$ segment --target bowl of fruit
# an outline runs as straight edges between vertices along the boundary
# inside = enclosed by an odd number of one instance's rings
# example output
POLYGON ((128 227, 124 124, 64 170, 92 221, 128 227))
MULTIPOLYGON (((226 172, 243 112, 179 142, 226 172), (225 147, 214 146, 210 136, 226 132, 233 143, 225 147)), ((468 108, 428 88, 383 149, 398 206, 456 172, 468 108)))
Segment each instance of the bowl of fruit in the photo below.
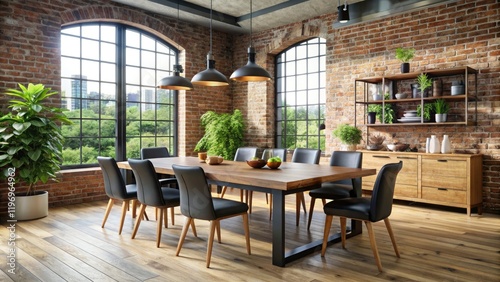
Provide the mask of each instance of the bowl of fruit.
POLYGON ((264 160, 257 157, 254 158, 246 161, 249 166, 253 168, 259 168, 259 169, 265 166, 267 162, 264 160))
POLYGON ((267 166, 271 169, 278 169, 280 166, 282 162, 281 158, 279 157, 272 157, 267 160, 267 166))

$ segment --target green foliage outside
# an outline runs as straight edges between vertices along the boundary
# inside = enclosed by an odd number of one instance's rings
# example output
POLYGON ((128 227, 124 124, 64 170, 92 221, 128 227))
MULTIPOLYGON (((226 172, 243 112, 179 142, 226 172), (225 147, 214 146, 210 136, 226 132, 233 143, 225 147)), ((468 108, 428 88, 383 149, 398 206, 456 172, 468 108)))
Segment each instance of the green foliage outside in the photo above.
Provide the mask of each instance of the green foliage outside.
POLYGON ((358 128, 354 126, 352 126, 348 124, 341 124, 334 130, 333 131, 333 136, 337 138, 341 141, 341 143, 348 145, 355 145, 360 143, 362 139, 362 131, 358 128))
POLYGON ((49 180, 57 181, 55 172, 59 171, 62 160, 62 145, 64 140, 59 124, 70 124, 70 120, 66 117, 61 108, 53 107, 44 104, 49 97, 58 93, 40 84, 35 85, 30 83, 27 88, 19 83, 20 90, 14 89, 7 90, 6 95, 13 97, 9 102, 11 111, 0 118, 0 167, 2 167, 2 178, 9 177, 14 173, 17 180, 23 180, 29 185, 26 195, 34 194, 34 186, 38 181, 45 183, 49 180))
POLYGON ((307 107, 298 107, 293 106, 289 107, 284 107, 280 108, 281 112, 281 116, 286 116, 286 120, 279 123, 281 128, 280 139, 277 144, 283 148, 291 149, 300 148, 311 148, 325 150, 326 143, 326 139, 324 135, 319 133, 320 120, 324 120, 324 115, 317 110, 308 109, 307 107))
POLYGON ((208 155, 215 155, 224 157, 224 159, 232 160, 238 148, 243 146, 243 137, 245 128, 243 118, 241 113, 237 108, 232 114, 228 113, 223 113, 219 114, 213 111, 209 111, 203 114, 200 119, 201 121, 201 126, 204 128, 205 132, 204 136, 200 139, 195 148, 195 151, 206 151, 208 155))

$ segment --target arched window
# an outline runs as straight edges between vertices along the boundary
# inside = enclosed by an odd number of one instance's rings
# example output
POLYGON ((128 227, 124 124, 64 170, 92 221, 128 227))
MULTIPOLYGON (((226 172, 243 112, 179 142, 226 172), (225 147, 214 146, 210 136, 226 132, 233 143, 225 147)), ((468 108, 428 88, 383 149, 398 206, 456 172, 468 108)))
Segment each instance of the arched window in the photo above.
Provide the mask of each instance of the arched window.
POLYGON ((316 38, 294 45, 276 56, 276 119, 276 142, 278 147, 291 149, 298 148, 312 148, 325 150, 325 137, 319 126, 324 123, 324 119, 326 96, 325 92, 326 78, 326 39, 316 38))
POLYGON ((68 109, 66 113, 73 123, 62 128, 65 141, 63 154, 64 158, 63 166, 83 166, 97 163, 96 157, 99 155, 115 157, 118 161, 128 158, 139 158, 141 147, 166 146, 173 155, 177 153, 176 138, 177 128, 176 124, 177 108, 176 91, 156 89, 156 83, 163 77, 172 75, 172 65, 177 63, 178 51, 166 42, 149 33, 127 25, 111 23, 83 23, 64 27, 61 32, 61 63, 62 107, 68 109))

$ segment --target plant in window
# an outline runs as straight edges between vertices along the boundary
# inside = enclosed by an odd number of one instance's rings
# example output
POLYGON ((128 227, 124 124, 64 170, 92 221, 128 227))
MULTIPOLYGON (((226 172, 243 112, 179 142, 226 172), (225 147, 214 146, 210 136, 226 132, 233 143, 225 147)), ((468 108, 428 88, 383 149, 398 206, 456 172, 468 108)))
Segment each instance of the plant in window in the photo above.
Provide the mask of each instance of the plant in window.
MULTIPOLYGON (((50 180, 57 181, 56 174, 62 161, 62 150, 63 138, 59 125, 71 123, 60 108, 50 106, 46 104, 49 97, 58 93, 40 84, 35 85, 30 83, 27 88, 19 83, 20 90, 14 89, 7 90, 6 95, 13 97, 9 102, 11 111, 0 118, 0 167, 2 167, 2 177, 15 177, 16 181, 24 181, 28 186, 26 196, 36 195, 35 186, 38 182, 45 183, 50 180)), ((16 211, 17 219, 32 219, 30 218, 22 218, 18 199, 21 195, 16 194, 16 211)))
POLYGON ((209 155, 219 155, 227 159, 233 160, 236 149, 243 146, 244 122, 240 111, 237 108, 232 114, 228 113, 223 113, 219 114, 213 111, 209 111, 203 114, 200 119, 201 120, 201 124, 205 131, 205 135, 200 139, 195 147, 195 151, 201 152, 206 150, 209 155))

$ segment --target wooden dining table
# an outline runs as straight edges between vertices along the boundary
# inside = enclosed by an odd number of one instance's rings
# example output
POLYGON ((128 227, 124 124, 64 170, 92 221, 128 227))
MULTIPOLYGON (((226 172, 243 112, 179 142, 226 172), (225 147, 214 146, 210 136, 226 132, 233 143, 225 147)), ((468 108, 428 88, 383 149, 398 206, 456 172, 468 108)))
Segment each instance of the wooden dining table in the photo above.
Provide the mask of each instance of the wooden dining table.
MULTIPOLYGON (((283 162, 278 169, 272 170, 266 167, 259 169, 250 168, 245 162, 225 161, 217 165, 209 165, 205 163, 201 163, 197 157, 170 157, 150 159, 157 173, 168 174, 174 174, 172 164, 191 166, 199 166, 204 169, 208 182, 219 187, 225 186, 268 193, 272 193, 272 261, 273 265, 284 267, 287 263, 303 257, 321 249, 322 239, 306 243, 287 252, 285 246, 285 196, 321 187, 321 183, 367 176, 376 174, 376 169, 351 168, 318 164, 320 165, 287 162, 283 162)), ((362 228, 360 221, 351 221, 350 231, 347 237, 351 237, 361 233, 362 228)), ((329 244, 341 241, 338 233, 329 237, 329 244)), ((125 169, 131 169, 127 161, 118 163, 118 167, 125 169)), ((361 191, 356 191, 357 196, 361 197, 361 191)))

